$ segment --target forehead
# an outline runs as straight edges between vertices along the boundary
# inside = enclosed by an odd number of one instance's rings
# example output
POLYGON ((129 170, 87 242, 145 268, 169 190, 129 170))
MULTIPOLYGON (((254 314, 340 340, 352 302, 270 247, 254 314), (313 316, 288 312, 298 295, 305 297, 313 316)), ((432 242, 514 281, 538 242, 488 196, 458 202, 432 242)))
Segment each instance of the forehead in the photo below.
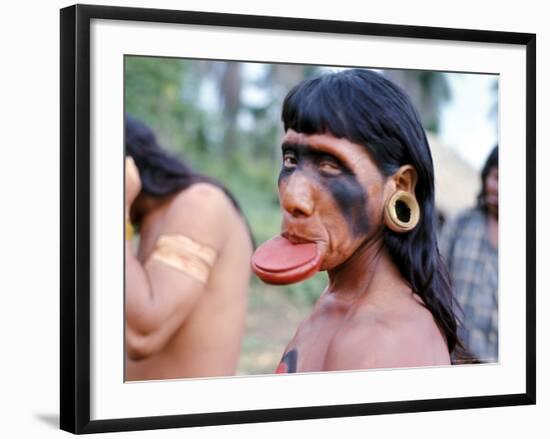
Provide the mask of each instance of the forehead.
POLYGON ((317 151, 326 153, 334 156, 346 165, 351 170, 358 175, 368 175, 372 173, 379 174, 378 169, 365 147, 361 145, 354 143, 344 138, 338 138, 328 134, 310 134, 299 133, 289 129, 285 134, 282 140, 282 149, 287 145, 297 145, 306 147, 317 151))

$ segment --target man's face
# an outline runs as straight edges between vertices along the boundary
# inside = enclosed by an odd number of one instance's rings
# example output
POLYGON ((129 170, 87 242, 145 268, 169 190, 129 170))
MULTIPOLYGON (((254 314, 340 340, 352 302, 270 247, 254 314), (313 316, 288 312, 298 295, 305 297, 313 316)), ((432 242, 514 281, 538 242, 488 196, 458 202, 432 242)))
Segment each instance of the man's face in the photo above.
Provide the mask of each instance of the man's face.
POLYGON ((279 198, 283 212, 282 235, 293 242, 311 241, 319 244, 323 257, 322 270, 331 270, 346 261, 362 243, 377 234, 383 226, 383 209, 388 189, 384 178, 363 146, 325 134, 307 135, 288 130, 283 139, 282 144, 283 163, 279 178, 279 198))

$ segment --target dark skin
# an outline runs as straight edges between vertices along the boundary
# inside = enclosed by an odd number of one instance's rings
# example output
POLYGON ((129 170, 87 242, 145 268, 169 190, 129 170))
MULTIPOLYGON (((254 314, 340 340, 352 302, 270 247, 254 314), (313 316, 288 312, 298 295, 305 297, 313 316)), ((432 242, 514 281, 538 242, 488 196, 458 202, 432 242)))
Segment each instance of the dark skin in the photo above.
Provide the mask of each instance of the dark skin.
POLYGON ((283 166, 279 182, 279 195, 283 214, 282 235, 293 242, 316 242, 322 255, 321 270, 328 270, 329 284, 316 303, 310 316, 303 321, 285 351, 279 372, 296 372, 451 364, 445 341, 431 314, 401 275, 384 245, 383 238, 385 227, 383 216, 385 202, 398 189, 413 193, 417 177, 413 166, 405 165, 389 177, 383 176, 363 146, 329 135, 307 135, 289 130, 283 140, 283 166))

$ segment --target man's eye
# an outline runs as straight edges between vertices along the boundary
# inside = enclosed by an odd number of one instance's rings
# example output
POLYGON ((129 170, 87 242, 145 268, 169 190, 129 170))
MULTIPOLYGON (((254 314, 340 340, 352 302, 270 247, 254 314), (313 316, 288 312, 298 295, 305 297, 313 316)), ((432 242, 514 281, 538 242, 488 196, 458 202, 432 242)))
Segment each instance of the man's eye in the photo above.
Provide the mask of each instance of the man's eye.
POLYGON ((294 156, 290 155, 285 155, 283 158, 283 166, 287 168, 291 168, 296 167, 297 163, 296 159, 294 156))
POLYGON ((337 175, 341 173, 342 172, 340 167, 336 162, 324 160, 319 163, 319 169, 324 173, 332 175, 337 175))

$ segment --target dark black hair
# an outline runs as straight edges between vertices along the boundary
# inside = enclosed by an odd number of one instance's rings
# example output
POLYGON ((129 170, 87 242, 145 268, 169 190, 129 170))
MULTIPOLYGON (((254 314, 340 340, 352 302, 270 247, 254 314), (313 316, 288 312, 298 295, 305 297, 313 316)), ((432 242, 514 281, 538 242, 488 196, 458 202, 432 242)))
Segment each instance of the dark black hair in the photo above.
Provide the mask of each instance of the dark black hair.
POLYGON ((492 149, 483 166, 480 177, 481 177, 481 188, 479 193, 477 197, 477 204, 480 209, 487 213, 488 209, 485 199, 486 193, 486 186, 485 182, 492 168, 497 167, 498 169, 498 163, 499 159, 498 152, 498 143, 492 149))
POLYGON ((285 132, 289 129, 306 134, 330 134, 338 138, 344 138, 364 146, 384 176, 392 176, 402 165, 411 164, 418 174, 415 194, 421 210, 420 222, 412 231, 405 233, 396 233, 387 228, 384 233, 384 242, 402 275, 421 298, 445 336, 449 352, 464 349, 457 335, 458 320, 456 314, 457 304, 453 296, 449 274, 439 252, 437 241, 437 219, 434 198, 434 169, 429 145, 417 112, 407 96, 399 87, 376 72, 362 69, 350 69, 303 81, 290 91, 284 101, 282 115, 285 132))
POLYGON ((132 157, 139 171, 142 187, 142 193, 154 197, 166 197, 188 188, 193 184, 202 182, 211 184, 220 188, 230 200, 238 212, 242 214, 239 204, 233 196, 221 183, 210 177, 195 172, 182 160, 170 154, 159 145, 153 131, 144 123, 131 115, 125 114, 125 155, 132 157))

